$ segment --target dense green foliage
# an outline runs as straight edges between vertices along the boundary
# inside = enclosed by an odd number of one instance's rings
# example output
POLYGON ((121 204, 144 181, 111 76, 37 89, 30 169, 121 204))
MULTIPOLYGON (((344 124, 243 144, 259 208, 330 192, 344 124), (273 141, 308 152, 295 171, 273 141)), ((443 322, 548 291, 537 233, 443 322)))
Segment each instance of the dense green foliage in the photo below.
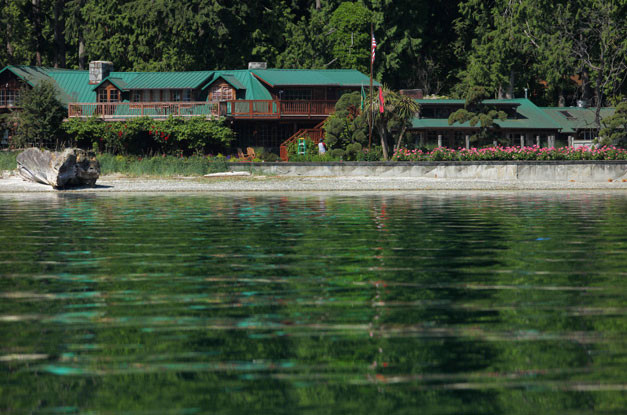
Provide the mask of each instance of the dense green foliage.
POLYGON ((470 137, 471 142, 484 145, 489 142, 499 138, 498 125, 494 123, 496 119, 503 120, 507 119, 507 114, 493 106, 485 104, 482 101, 488 97, 485 87, 473 86, 466 91, 464 108, 456 111, 449 116, 448 123, 450 125, 457 123, 462 124, 468 122, 471 127, 479 127, 478 131, 470 137))
POLYGON ((89 60, 110 59, 118 70, 180 70, 244 68, 248 61, 267 61, 270 67, 301 68, 354 68, 367 72, 369 68, 370 26, 372 22, 378 45, 374 69, 375 77, 393 88, 422 88, 426 94, 462 95, 472 86, 483 86, 492 97, 523 97, 525 87, 537 103, 573 105, 578 98, 605 105, 611 98, 626 94, 624 82, 627 66, 627 6, 624 1, 597 0, 519 1, 446 0, 437 2, 422 0, 299 1, 277 0, 222 2, 217 0, 161 1, 141 0, 16 0, 1 3, 0 64, 34 64, 85 69, 89 60))
POLYGON ((207 120, 201 117, 188 119, 177 118, 171 117, 165 120, 154 120, 146 117, 120 122, 105 122, 98 118, 83 119, 71 119, 64 123, 63 127, 72 144, 81 147, 118 154, 167 154, 171 155, 219 153, 224 151, 235 137, 233 131, 225 125, 223 121, 207 120))
POLYGON ((623 147, 627 147, 627 101, 624 101, 617 106, 615 112, 612 116, 606 117, 603 121, 604 128, 600 130, 601 143, 607 145, 618 145, 623 147))
POLYGON ((11 151, 0 151, 0 172, 4 170, 12 170, 16 168, 16 157, 19 152, 11 151))
POLYGON ((12 119, 15 123, 16 128, 13 136, 11 146, 18 148, 33 146, 59 148, 61 144, 61 126, 67 111, 56 98, 56 90, 53 83, 45 81, 32 88, 22 88, 17 104, 21 110, 12 113, 12 119))
POLYGON ((353 92, 348 94, 344 94, 338 101, 335 106, 335 113, 328 118, 324 125, 325 137, 325 142, 331 153, 338 157, 344 157, 345 160, 356 159, 359 151, 363 148, 368 146, 368 124, 365 115, 361 111, 361 96, 359 92, 353 92))

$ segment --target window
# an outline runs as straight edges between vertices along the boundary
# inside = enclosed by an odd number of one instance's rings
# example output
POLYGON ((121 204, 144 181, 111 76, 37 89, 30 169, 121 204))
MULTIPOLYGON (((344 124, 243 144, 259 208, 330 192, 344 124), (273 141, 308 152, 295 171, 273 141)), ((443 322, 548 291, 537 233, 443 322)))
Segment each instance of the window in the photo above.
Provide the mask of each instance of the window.
POLYGON ((210 101, 225 101, 234 99, 233 94, 233 89, 228 86, 223 84, 219 84, 211 87, 210 94, 210 101))
POLYGON ((131 101, 134 102, 141 102, 142 100, 142 91, 138 90, 133 90, 131 94, 131 101))
POLYGON ((188 102, 192 101, 192 94, 190 89, 185 89, 187 90, 183 90, 183 101, 188 102))
POLYGON ((11 106, 15 105, 19 95, 19 90, 11 89, 1 89, 0 92, 0 106, 11 106))
POLYGON ((119 91, 115 89, 111 89, 110 91, 109 89, 109 102, 119 102, 119 91))
POLYGON ((100 102, 108 102, 108 99, 107 90, 103 88, 102 88, 98 90, 97 101, 100 102))
POLYGON ((565 111, 558 111, 569 120, 575 120, 576 118, 570 112, 563 110, 565 111))
POLYGON ((173 90, 170 92, 171 96, 171 101, 172 101, 176 102, 181 101, 181 91, 179 90, 173 90))
POLYGON ((285 100, 305 100, 309 101, 312 100, 312 90, 308 88, 295 88, 291 89, 283 90, 282 99, 285 100))

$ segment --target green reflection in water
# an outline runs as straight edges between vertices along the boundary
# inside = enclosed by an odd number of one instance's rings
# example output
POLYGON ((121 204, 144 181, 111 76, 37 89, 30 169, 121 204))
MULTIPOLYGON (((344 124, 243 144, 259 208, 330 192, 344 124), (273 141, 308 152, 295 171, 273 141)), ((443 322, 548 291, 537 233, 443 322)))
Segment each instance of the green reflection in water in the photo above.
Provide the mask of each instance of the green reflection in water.
POLYGON ((401 195, 224 196, 180 195, 105 197, 66 194, 0 197, 0 413, 285 413, 431 413, 435 414, 620 413, 626 406, 626 343, 627 197, 619 194, 431 194, 401 195))

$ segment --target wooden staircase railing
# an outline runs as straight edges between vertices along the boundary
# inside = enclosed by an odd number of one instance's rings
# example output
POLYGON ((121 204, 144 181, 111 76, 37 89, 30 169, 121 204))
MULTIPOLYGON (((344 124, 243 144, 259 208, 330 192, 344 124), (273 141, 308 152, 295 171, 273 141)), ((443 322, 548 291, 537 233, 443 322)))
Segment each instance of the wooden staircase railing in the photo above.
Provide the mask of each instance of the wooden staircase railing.
POLYGON ((322 128, 326 120, 324 120, 312 128, 306 129, 300 129, 293 135, 283 142, 280 146, 280 158, 284 161, 289 161, 288 149, 288 145, 300 138, 307 137, 312 140, 314 144, 317 144, 324 139, 324 132, 322 128))

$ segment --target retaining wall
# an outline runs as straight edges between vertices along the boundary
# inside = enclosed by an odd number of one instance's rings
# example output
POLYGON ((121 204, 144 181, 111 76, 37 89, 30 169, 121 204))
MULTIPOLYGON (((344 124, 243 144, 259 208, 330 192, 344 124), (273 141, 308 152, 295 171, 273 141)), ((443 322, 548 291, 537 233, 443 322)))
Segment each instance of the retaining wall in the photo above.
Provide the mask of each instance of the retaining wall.
POLYGON ((259 174, 294 176, 372 176, 437 178, 524 181, 561 181, 596 182, 627 179, 627 161, 504 161, 502 162, 342 162, 318 163, 229 163, 230 171, 253 171, 259 174))

